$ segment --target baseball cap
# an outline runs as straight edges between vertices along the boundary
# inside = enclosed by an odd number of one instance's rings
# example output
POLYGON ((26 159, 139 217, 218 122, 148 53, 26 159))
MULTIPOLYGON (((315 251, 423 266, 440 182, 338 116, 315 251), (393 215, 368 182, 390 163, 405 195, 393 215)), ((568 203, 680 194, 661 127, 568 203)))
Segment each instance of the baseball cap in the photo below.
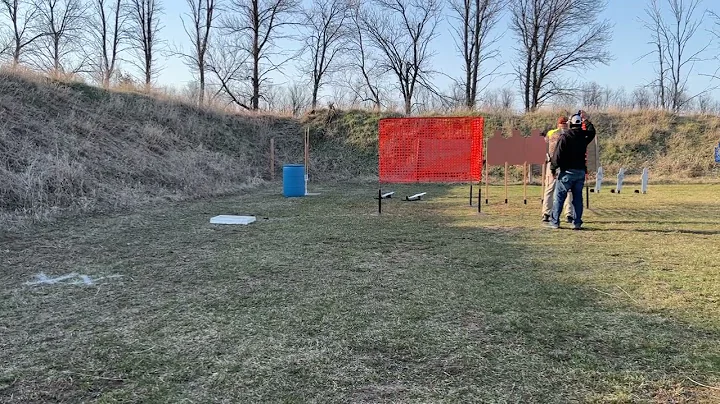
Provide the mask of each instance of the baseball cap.
POLYGON ((570 120, 570 125, 580 125, 582 122, 581 116, 580 114, 576 114, 572 116, 570 120))

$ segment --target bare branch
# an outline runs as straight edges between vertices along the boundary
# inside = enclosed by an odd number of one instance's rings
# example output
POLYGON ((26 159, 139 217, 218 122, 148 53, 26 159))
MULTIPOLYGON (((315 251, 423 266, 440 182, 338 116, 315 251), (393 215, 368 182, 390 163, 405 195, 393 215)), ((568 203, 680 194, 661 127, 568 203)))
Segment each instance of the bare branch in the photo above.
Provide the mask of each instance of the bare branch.
POLYGON ((346 25, 351 16, 347 0, 313 0, 311 6, 302 12, 302 21, 305 53, 308 57, 307 64, 300 69, 304 73, 310 75, 312 85, 311 106, 314 110, 317 105, 319 91, 324 84, 327 76, 335 73, 340 66, 338 62, 340 54, 347 51, 349 47, 348 39, 351 31, 346 25))
POLYGON ((193 53, 184 53, 180 51, 174 52, 184 59, 186 64, 198 75, 199 80, 198 84, 199 86, 197 95, 199 105, 203 105, 205 100, 207 63, 206 59, 208 51, 208 47, 213 29, 216 23, 218 7, 215 0, 186 0, 190 10, 186 15, 190 20, 190 28, 186 24, 185 19, 181 19, 184 30, 191 42, 193 53))
POLYGON ((612 59, 607 49, 611 36, 611 25, 608 20, 598 21, 596 16, 606 8, 606 1, 584 0, 510 0, 511 19, 511 28, 520 40, 519 57, 515 65, 515 70, 522 87, 525 111, 535 110, 550 98, 564 94, 572 89, 561 77, 561 72, 585 70, 599 64, 606 64, 612 59), (593 13, 583 13, 581 18, 567 10, 589 10, 593 13))
POLYGON ((92 0, 91 5, 94 13, 91 17, 88 25, 89 37, 93 41, 85 48, 90 61, 90 65, 99 82, 106 88, 109 86, 119 60, 119 55, 128 39, 128 15, 125 0, 92 0))
MULTIPOLYGON (((297 24, 292 18, 299 5, 299 0, 232 0, 230 6, 232 11, 223 21, 223 27, 227 35, 232 37, 233 47, 223 50, 227 52, 241 53, 243 62, 248 59, 251 69, 249 76, 252 92, 250 99, 250 106, 253 111, 259 109, 263 84, 267 81, 266 74, 280 69, 288 60, 277 63, 272 62, 273 51, 277 49, 276 41, 285 37, 282 28, 288 26, 297 24)), ((239 91, 231 86, 226 86, 226 92, 239 91)), ((226 70, 236 70, 228 66, 226 70)), ((288 59, 293 59, 297 55, 293 55, 288 59)))
POLYGON ((374 0, 376 7, 367 10, 361 14, 362 29, 367 36, 369 41, 382 57, 379 67, 386 72, 392 72, 397 80, 397 86, 404 99, 405 113, 410 115, 413 105, 413 96, 417 87, 422 86, 429 88, 430 78, 432 74, 429 68, 433 54, 430 49, 430 44, 436 36, 436 30, 441 7, 438 0, 374 0))
POLYGON ((10 24, 10 40, 7 45, 8 49, 11 53, 13 67, 16 67, 21 61, 21 55, 25 52, 26 48, 33 46, 36 41, 45 35, 40 29, 38 22, 39 6, 35 3, 29 0, 0 0, 1 14, 6 14, 10 24))
POLYGON ((484 78, 491 77, 492 73, 481 73, 481 67, 486 61, 496 58, 499 54, 498 49, 487 49, 498 41, 498 37, 491 38, 490 33, 499 20, 502 10, 507 5, 507 0, 451 0, 450 4, 453 15, 458 25, 454 26, 456 46, 463 60, 465 104, 470 109, 474 108, 479 91, 478 84, 484 78))
POLYGON ((157 55, 163 52, 165 43, 160 37, 160 32, 162 28, 160 24, 160 20, 162 16, 163 10, 160 0, 130 0, 130 31, 129 36, 130 42, 139 62, 132 62, 144 77, 144 82, 147 90, 151 85, 154 77, 159 71, 157 55))
POLYGON ((37 27, 39 36, 35 42, 33 48, 28 52, 32 55, 31 63, 37 68, 48 71, 53 75, 71 74, 85 71, 88 61, 88 57, 83 51, 83 33, 85 26, 83 3, 79 0, 39 0, 37 4, 37 27))

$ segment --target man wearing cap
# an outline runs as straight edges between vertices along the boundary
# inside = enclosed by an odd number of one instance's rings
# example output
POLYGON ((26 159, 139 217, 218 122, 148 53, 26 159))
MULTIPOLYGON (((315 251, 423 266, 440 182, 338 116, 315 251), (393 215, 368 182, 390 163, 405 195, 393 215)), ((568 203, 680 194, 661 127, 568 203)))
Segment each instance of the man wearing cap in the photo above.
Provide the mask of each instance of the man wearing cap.
MULTIPOLYGON (((555 189, 555 184, 556 180, 548 166, 546 174, 545 188, 544 192, 542 210, 542 222, 549 222, 552 211, 555 189)), ((568 130, 568 118, 565 116, 560 116, 557 122, 557 128, 547 132, 546 139, 548 146, 548 152, 546 162, 550 164, 550 158, 554 153, 559 137, 563 132, 568 130)), ((565 202, 564 209, 566 213, 568 222, 572 222, 574 216, 574 212, 570 197, 565 202)))
POLYGON ((572 192, 572 203, 574 210, 573 230, 580 230, 582 225, 583 203, 582 191, 584 186, 587 171, 586 160, 586 151, 589 144, 595 137, 596 131, 585 112, 581 110, 569 119, 569 130, 565 131, 560 135, 551 159, 551 172, 556 177, 553 209, 549 226, 553 228, 559 228, 559 218, 563 204, 567 197, 568 192, 572 192))

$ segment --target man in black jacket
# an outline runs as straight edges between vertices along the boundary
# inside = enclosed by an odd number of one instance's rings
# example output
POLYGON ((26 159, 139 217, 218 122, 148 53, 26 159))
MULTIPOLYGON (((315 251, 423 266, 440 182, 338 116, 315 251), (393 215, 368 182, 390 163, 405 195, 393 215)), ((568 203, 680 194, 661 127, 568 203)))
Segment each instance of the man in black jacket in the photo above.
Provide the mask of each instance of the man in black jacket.
POLYGON ((568 191, 572 193, 572 203, 575 214, 573 222, 574 230, 580 230, 582 225, 583 204, 582 193, 587 172, 586 159, 586 151, 589 144, 594 138, 596 133, 593 125, 589 120, 585 112, 581 110, 570 118, 569 125, 569 130, 564 132, 559 139, 551 160, 551 171, 556 178, 556 182, 552 213, 549 226, 553 228, 559 228, 559 219, 568 191))

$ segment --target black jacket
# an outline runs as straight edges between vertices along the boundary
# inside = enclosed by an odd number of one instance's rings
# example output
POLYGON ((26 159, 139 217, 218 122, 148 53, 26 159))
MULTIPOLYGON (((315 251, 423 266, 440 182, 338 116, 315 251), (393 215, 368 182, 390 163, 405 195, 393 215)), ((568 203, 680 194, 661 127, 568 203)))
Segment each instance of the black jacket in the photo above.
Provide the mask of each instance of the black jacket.
POLYGON ((569 170, 574 169, 587 171, 586 162, 586 155, 587 147, 590 143, 595 138, 596 132, 592 123, 586 120, 586 129, 576 128, 572 128, 561 134, 551 160, 551 169, 554 174, 558 169, 563 170, 569 170))

